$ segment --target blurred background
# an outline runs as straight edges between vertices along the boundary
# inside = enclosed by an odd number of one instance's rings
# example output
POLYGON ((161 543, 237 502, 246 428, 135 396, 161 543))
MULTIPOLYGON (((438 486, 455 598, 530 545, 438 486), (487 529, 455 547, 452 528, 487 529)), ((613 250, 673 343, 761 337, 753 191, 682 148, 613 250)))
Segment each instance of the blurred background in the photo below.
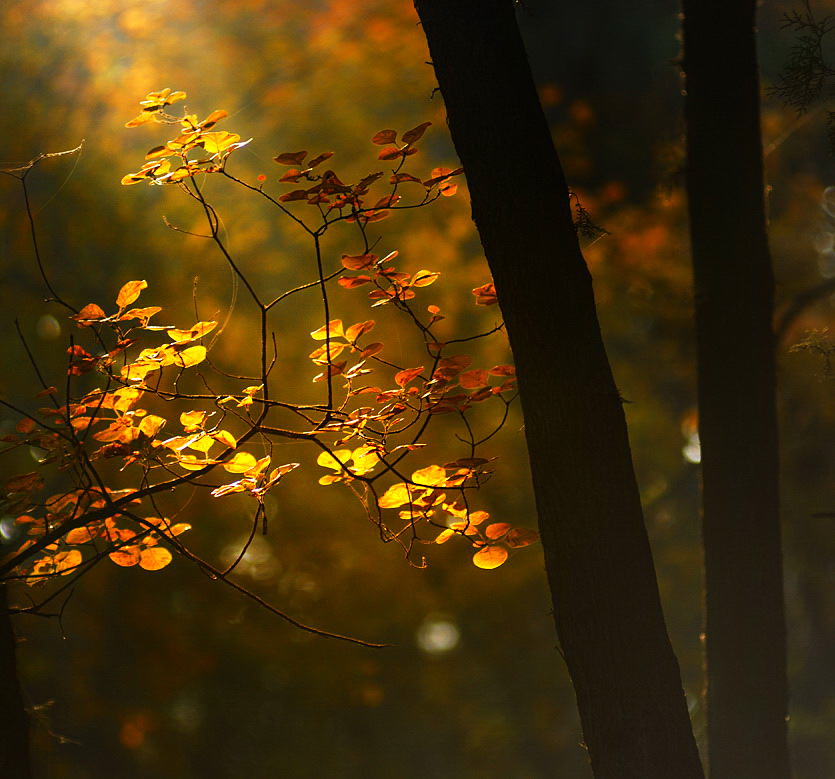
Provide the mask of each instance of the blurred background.
MULTIPOLYGON (((35 744, 39 778, 168 777, 590 777, 571 689, 556 643, 539 546, 523 549, 498 571, 477 570, 464 543, 424 547, 428 568, 411 568, 395 545, 384 545, 345 489, 314 484, 322 470, 293 473, 268 502, 269 536, 259 536, 239 569, 239 581, 295 617, 322 628, 396 645, 375 651, 302 634, 179 561, 156 574, 102 563, 78 585, 62 621, 19 617, 21 671, 27 700, 37 713, 35 744)), ((145 93, 165 87, 187 91, 189 110, 204 116, 219 107, 231 113, 222 128, 255 140, 233 156, 229 170, 251 181, 263 173, 276 194, 278 152, 335 150, 333 166, 347 180, 381 168, 369 139, 378 130, 434 122, 409 170, 456 165, 418 21, 408 0, 7 0, 0 7, 1 158, 5 166, 85 142, 82 154, 44 162, 28 177, 42 253, 55 287, 72 303, 111 305, 122 282, 141 277, 150 282, 140 304, 165 306, 161 321, 190 326, 194 278, 203 319, 225 317, 231 304, 230 272, 209 242, 169 230, 161 216, 186 229, 202 231, 199 211, 173 187, 120 187, 121 176, 139 168, 145 151, 169 138, 161 127, 124 128, 145 93)), ((518 12, 542 98, 570 182, 595 220, 611 233, 587 247, 607 345, 626 409, 669 628, 680 660, 698 736, 702 731, 698 472, 688 247, 682 185, 682 130, 676 4, 670 0, 558 4, 526 0, 518 12)), ((833 520, 812 515, 833 510, 833 381, 820 354, 789 352, 808 332, 832 324, 834 298, 824 294, 790 321, 779 345, 786 573, 792 680, 791 734, 798 779, 835 776, 834 606, 832 598, 833 520)), ((835 179, 823 112, 800 117, 766 99, 763 118, 779 316, 802 294, 835 276, 835 179)), ((70 325, 60 307, 44 304, 19 183, 4 176, 0 181, 0 286, 3 345, 0 394, 18 404, 35 407, 33 378, 13 331, 16 317, 50 381, 59 382, 70 325)), ((444 273, 426 301, 442 306, 447 333, 469 334, 494 325, 499 311, 474 307, 470 289, 489 280, 462 183, 458 196, 371 226, 381 251, 399 250, 402 269, 430 268, 444 273)), ((220 207, 230 248, 261 290, 277 292, 315 278, 309 247, 291 227, 246 193, 209 179, 206 194, 220 207)), ((485 451, 500 467, 478 499, 496 520, 535 526, 521 420, 517 411, 485 451)), ((170 502, 194 528, 184 539, 215 562, 231 561, 250 529, 246 498, 170 502)), ((312 393, 309 332, 321 324, 317 299, 300 297, 277 317, 282 391, 299 399, 312 393)), ((211 358, 232 372, 252 372, 253 312, 241 295, 211 358)), ((774 83, 791 40, 778 22, 788 2, 764 4, 760 23, 764 84, 774 83)), ((333 303, 346 322, 366 318, 360 296, 336 290, 333 303)), ((501 336, 470 350, 482 360, 508 361, 501 336)), ((359 247, 334 235, 325 249, 329 263, 359 247)), ((407 356, 414 336, 405 328, 396 348, 407 356)), ((21 454, 8 473, 32 466, 21 454)), ((0 433, 17 422, 1 411, 0 433)), ((15 544, 13 525, 4 524, 6 540, 15 544)), ((287 460, 305 457, 291 444, 287 460)))

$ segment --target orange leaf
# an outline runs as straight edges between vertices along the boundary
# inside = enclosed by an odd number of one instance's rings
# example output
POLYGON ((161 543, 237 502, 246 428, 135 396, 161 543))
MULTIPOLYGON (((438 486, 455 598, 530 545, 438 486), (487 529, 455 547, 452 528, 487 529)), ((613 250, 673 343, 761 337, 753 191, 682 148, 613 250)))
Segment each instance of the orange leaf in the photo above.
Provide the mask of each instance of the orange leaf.
POLYGON ((100 320, 107 316, 101 307, 94 303, 90 303, 85 306, 76 314, 70 317, 78 323, 79 327, 89 326, 91 322, 100 320))
POLYGON ((138 546, 125 546, 109 555, 110 559, 115 563, 123 567, 130 567, 136 565, 140 562, 140 554, 138 546))
POLYGON ((397 135, 395 130, 387 129, 377 133, 372 137, 371 142, 376 145, 383 146, 395 143, 397 135))
POLYGON ((369 276, 361 275, 356 277, 348 276, 343 277, 338 280, 339 285, 346 289, 352 289, 361 286, 370 282, 371 278, 369 276))
POLYGON ((273 160, 279 164, 290 166, 302 166, 303 161, 307 155, 307 151, 300 151, 291 153, 289 152, 280 154, 273 160))
POLYGON ((508 559, 508 553, 505 548, 498 546, 486 546, 478 551, 473 557, 473 563, 478 567, 484 569, 493 569, 502 565, 508 559))
POLYGON ((167 566, 172 560, 172 556, 170 551, 164 547, 159 546, 143 549, 140 554, 139 564, 141 568, 151 571, 159 570, 167 566))
POLYGON ((473 289, 472 292, 476 297, 476 305, 483 306, 489 306, 497 303, 497 301, 495 286, 492 282, 473 289))
POLYGON ((508 523, 493 523, 485 528, 484 533, 488 539, 495 540, 502 537, 512 526, 508 523))
POLYGON ((401 387, 405 387, 410 382, 420 375, 424 369, 423 365, 418 367, 401 371, 396 374, 394 378, 396 384, 401 387))
POLYGON ((139 296, 142 290, 146 289, 148 286, 147 282, 143 280, 135 280, 127 283, 120 289, 116 301, 117 306, 121 309, 135 301, 139 296))
POLYGON ((314 168, 334 155, 334 152, 324 152, 308 162, 307 166, 308 170, 314 168))
POLYGON ((429 122, 424 122, 411 130, 404 133, 401 140, 405 144, 411 144, 416 142, 422 137, 426 130, 433 123, 429 122))
POLYGON ((353 256, 344 254, 341 258, 341 263, 346 269, 355 271, 360 270, 365 270, 371 268, 379 259, 377 255, 371 254, 364 254, 353 256))
POLYGON ((514 528, 508 532, 505 541, 510 548, 520 548, 535 543, 539 540, 539 535, 536 531, 526 528, 514 528))
POLYGON ((460 375, 459 380, 461 387, 468 389, 476 389, 487 386, 489 379, 489 373, 485 370, 472 370, 464 372, 460 375))

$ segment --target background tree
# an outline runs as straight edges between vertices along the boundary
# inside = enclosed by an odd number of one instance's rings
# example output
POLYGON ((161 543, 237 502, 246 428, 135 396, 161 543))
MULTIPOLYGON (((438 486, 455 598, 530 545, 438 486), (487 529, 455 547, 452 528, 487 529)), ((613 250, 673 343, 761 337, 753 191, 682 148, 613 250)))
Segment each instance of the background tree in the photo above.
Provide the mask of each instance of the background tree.
POLYGON ((755 37, 756 2, 713 3, 684 1, 684 68, 686 75, 687 188, 694 273, 705 564, 708 749, 711 776, 717 779, 787 778, 790 774, 787 739, 788 686, 780 522, 774 319, 774 282, 767 234, 760 120, 760 89, 755 37))
POLYGON ((702 776, 676 662, 666 632, 632 464, 622 404, 609 367, 598 324, 590 275, 581 253, 571 213, 567 186, 538 98, 511 3, 501 0, 451 3, 417 0, 416 4, 448 114, 449 128, 469 184, 475 222, 492 272, 518 369, 534 489, 558 636, 574 685, 592 766, 597 777, 702 776))

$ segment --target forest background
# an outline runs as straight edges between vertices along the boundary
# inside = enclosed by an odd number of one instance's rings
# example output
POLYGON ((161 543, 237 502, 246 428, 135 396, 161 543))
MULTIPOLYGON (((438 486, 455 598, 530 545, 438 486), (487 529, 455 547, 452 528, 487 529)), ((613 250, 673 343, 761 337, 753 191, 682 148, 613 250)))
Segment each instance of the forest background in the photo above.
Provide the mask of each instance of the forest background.
MULTIPOLYGON (((155 574, 100 565, 78 585, 61 624, 19 617, 21 672, 29 705, 37 708, 36 745, 43 777, 326 776, 589 777, 568 674, 555 672, 555 641, 539 547, 523 550, 497 571, 476 570, 462 544, 427 547, 428 569, 412 569, 393 545, 383 545, 347 494, 296 479, 269 504, 270 534, 257 539, 239 571, 244 583, 305 622, 397 645, 381 652, 328 642, 294 630, 178 562, 155 574)), ((421 167, 456 166, 423 37, 410 3, 393 0, 311 2, 187 0, 10 0, 0 9, 3 163, 18 163, 86 141, 80 156, 43 163, 29 181, 43 255, 56 287, 79 304, 109 300, 128 279, 143 278, 174 321, 189 318, 194 277, 205 310, 229 310, 230 273, 209 243, 168 230, 161 218, 195 229, 199 215, 170 188, 121 187, 119 181, 159 139, 122 127, 145 92, 168 86, 189 92, 189 108, 203 114, 220 107, 230 111, 229 128, 254 141, 230 163, 244 176, 279 176, 272 156, 287 149, 336 150, 341 168, 366 174, 377 154, 369 139, 377 130, 434 122, 421 148, 421 167)), ((701 568, 690 267, 681 174, 683 160, 677 4, 668 0, 641 0, 628 6, 608 0, 594 5, 525 3, 518 16, 568 180, 607 235, 587 247, 604 334, 626 410, 665 609, 699 735, 701 713, 701 568)), ((791 734, 797 777, 815 779, 835 773, 835 693, 830 662, 835 653, 835 611, 831 597, 832 519, 812 515, 832 511, 833 383, 820 356, 789 351, 810 330, 831 325, 833 301, 825 296, 791 322, 779 345, 785 554, 792 687, 791 734)), ((800 294, 835 275, 835 184, 822 113, 800 117, 771 100, 763 113, 772 243, 778 283, 778 317, 800 294)), ((60 375, 70 326, 60 311, 45 307, 19 188, 9 179, 0 188, 3 353, 1 395, 30 404, 33 386, 12 323, 18 317, 42 365, 60 375)), ((476 309, 470 290, 488 280, 463 184, 457 197, 379 225, 377 233, 411 265, 443 272, 435 296, 457 333, 495 324, 497 309, 476 309)), ((230 244, 261 287, 280 289, 310 280, 300 240, 252 201, 218 191, 230 244)), ((480 497, 496 520, 535 524, 519 410, 491 447, 501 467, 480 497)), ((217 559, 232 558, 251 529, 239 503, 196 499, 187 508, 194 544, 217 559)), ((309 332, 321 324, 319 310, 303 300, 287 316, 279 374, 289 389, 309 387, 309 332)), ((774 83, 792 39, 779 25, 785 6, 769 2, 760 11, 760 48, 766 85, 774 83)), ((235 312, 212 358, 237 367, 252 335, 235 312)), ((509 359, 496 340, 483 346, 483 358, 509 359)), ((17 419, 0 416, 0 432, 12 431, 17 419)))

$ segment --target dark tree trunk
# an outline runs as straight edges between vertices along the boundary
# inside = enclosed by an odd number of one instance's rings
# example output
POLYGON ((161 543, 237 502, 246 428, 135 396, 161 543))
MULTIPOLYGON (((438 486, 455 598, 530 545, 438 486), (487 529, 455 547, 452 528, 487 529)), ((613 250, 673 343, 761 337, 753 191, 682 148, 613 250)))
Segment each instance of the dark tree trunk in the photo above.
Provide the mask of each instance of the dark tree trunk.
POLYGON ((759 81, 755 36, 756 0, 684 0, 684 65, 686 74, 687 176, 694 270, 703 486, 703 533, 706 575, 706 644, 709 760, 711 779, 785 779, 790 776, 786 723, 787 705, 786 647, 778 496, 778 450, 775 393, 775 347, 772 329, 774 285, 766 228, 759 106, 759 81))
POLYGON ((564 177, 537 94, 510 0, 415 0, 446 106, 452 138, 466 173, 476 224, 495 282, 517 368, 536 501, 557 630, 576 693, 582 726, 594 773, 598 779, 693 779, 703 777, 676 662, 666 631, 632 463, 621 399, 612 377, 597 321, 591 278, 577 242, 564 177))
POLYGON ((6 585, 0 584, 0 776, 4 779, 27 779, 31 777, 29 750, 29 723, 18 680, 16 657, 16 641, 8 611, 6 585))

